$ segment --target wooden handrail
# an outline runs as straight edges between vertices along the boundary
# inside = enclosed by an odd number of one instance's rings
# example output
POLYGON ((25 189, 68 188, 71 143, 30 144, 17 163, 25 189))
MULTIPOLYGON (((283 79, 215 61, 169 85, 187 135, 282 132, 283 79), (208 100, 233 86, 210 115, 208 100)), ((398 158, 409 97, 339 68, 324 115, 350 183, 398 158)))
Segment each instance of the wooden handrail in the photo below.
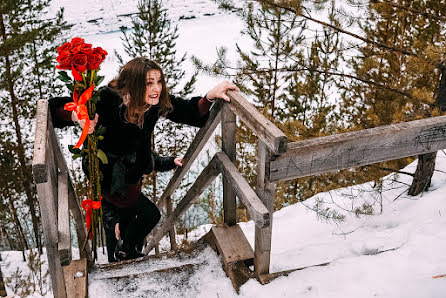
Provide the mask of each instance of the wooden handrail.
POLYGON ((46 159, 47 134, 48 112, 48 105, 46 100, 40 99, 37 104, 36 124, 33 156, 32 169, 34 180, 36 184, 47 182, 48 177, 46 159))
POLYGON ((218 152, 216 155, 216 166, 219 172, 223 174, 224 179, 227 179, 232 186, 236 193, 238 198, 242 201, 249 213, 251 218, 255 223, 258 227, 262 228, 270 226, 270 215, 268 210, 253 190, 248 183, 239 172, 233 163, 224 152, 218 152))
POLYGON ((228 91, 228 95, 232 101, 229 105, 230 109, 248 126, 259 139, 263 141, 274 154, 284 154, 287 150, 288 139, 284 133, 262 114, 238 92, 234 91, 228 91))
MULTIPOLYGON (((37 104, 36 126, 33 161, 32 166, 33 176, 37 189, 42 221, 46 244, 48 259, 48 264, 50 272, 54 295, 58 297, 67 297, 64 275, 62 267, 70 264, 72 257, 71 249, 70 211, 75 221, 76 230, 78 238, 78 244, 81 245, 87 237, 84 221, 79 202, 69 175, 69 171, 62 153, 60 147, 58 140, 51 122, 51 117, 49 113, 47 100, 41 98, 37 104)), ((81 256, 87 258, 88 262, 92 265, 92 258, 90 246, 87 244, 84 251, 80 252, 81 256)))
POLYGON ((359 166, 437 151, 446 147, 446 116, 440 116, 408 122, 362 130, 295 142, 289 144, 287 153, 272 160, 270 168, 270 181, 281 181, 359 166))
POLYGON ((164 236, 170 228, 189 208, 198 198, 201 194, 213 181, 217 177, 219 173, 216 167, 216 157, 214 157, 209 163, 203 170, 198 177, 193 185, 192 185, 183 198, 178 204, 172 213, 165 221, 157 231, 155 235, 152 238, 151 242, 144 248, 143 253, 146 254, 150 252, 155 246, 164 236))

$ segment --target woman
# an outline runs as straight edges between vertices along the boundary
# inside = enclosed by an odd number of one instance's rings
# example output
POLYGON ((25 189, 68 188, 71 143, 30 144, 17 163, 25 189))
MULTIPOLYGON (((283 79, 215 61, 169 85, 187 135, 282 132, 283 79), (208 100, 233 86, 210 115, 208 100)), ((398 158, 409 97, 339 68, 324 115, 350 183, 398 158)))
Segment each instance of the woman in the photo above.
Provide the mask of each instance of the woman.
MULTIPOLYGON (((133 258, 141 256, 136 248, 151 231, 160 219, 160 213, 156 206, 146 197, 141 192, 142 176, 156 170, 170 170, 177 166, 182 166, 182 158, 161 157, 151 151, 151 135, 158 119, 162 116, 172 121, 200 127, 204 125, 208 117, 208 111, 213 101, 217 98, 229 101, 226 91, 239 89, 229 82, 224 82, 211 89, 203 98, 197 97, 186 100, 168 94, 163 73, 159 65, 146 57, 140 57, 129 61, 121 70, 118 77, 109 83, 107 87, 100 92, 100 100, 96 105, 97 116, 91 121, 90 134, 94 129, 96 123, 106 128, 103 140, 98 143, 98 147, 105 152, 109 160, 108 164, 101 164, 100 169, 103 175, 101 183, 103 200, 104 226, 109 230, 115 231, 116 238, 122 237, 122 243, 115 255, 120 260, 133 258)), ((49 101, 54 127, 61 127, 72 125, 76 122, 83 128, 86 120, 77 120, 76 115, 63 110, 63 105, 72 100, 68 98, 54 98, 49 101)), ((113 259, 111 255, 114 248, 108 247, 109 261, 113 259)), ((112 241, 107 236, 107 243, 113 246, 112 241)))

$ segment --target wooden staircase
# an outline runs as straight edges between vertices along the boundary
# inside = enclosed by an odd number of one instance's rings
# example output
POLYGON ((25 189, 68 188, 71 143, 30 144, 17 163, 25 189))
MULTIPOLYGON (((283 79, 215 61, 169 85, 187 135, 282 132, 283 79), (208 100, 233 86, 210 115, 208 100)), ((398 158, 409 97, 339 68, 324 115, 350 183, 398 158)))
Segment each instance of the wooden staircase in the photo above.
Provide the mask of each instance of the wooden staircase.
MULTIPOLYGON (((161 198, 159 208, 166 208, 166 216, 160 226, 152 233, 151 240, 143 250, 147 255, 166 234, 170 234, 171 250, 177 252, 174 225, 218 175, 222 174, 223 190, 224 226, 214 227, 203 239, 221 256, 223 268, 236 289, 250 278, 255 278, 263 284, 279 276, 288 274, 292 271, 269 273, 272 232, 272 215, 274 211, 275 183, 281 181, 394 159, 437 151, 446 147, 446 116, 436 117, 353 132, 289 143, 287 137, 237 92, 229 91, 230 103, 218 101, 212 107, 208 121, 198 132, 184 157, 183 167, 177 168, 161 198), (258 137, 257 182, 254 191, 234 165, 236 161, 236 149, 235 144, 237 117, 258 137), (174 207, 170 198, 216 128, 221 123, 222 135, 222 151, 217 153, 199 175, 182 200, 174 207), (236 196, 243 203, 255 225, 255 246, 251 247, 236 222, 236 196)), ((184 280, 194 272, 206 264, 191 262, 178 266, 154 269, 152 265, 161 261, 151 257, 132 262, 124 262, 113 265, 98 266, 93 264, 91 249, 87 241, 83 215, 52 125, 46 100, 38 100, 33 165, 33 174, 37 189, 44 230, 54 297, 80 297, 87 296, 88 268, 90 268, 90 279, 101 280, 114 283, 123 283, 123 290, 136 278, 156 279, 160 276, 175 276, 180 279, 184 274, 184 280), (71 250, 70 213, 74 221, 82 260, 72 261, 71 250), (122 273, 130 266, 147 268, 138 273, 122 273), (74 284, 80 292, 72 288, 74 284)), ((205 251, 198 248, 192 254, 205 251)), ((181 252, 173 254, 180 258, 181 252)))

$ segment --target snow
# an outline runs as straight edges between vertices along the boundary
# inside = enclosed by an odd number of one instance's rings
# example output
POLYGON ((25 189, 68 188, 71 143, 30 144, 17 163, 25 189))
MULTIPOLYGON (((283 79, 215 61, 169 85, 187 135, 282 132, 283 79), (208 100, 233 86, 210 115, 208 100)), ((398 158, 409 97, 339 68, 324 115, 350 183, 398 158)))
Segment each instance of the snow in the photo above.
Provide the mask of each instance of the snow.
MULTIPOLYGON (((407 184, 402 190, 400 186, 411 181, 404 176, 396 177, 394 173, 386 177, 382 192, 382 213, 379 214, 380 207, 376 206, 374 215, 360 217, 344 210, 346 206, 352 206, 352 198, 346 194, 357 193, 354 204, 371 203, 381 194, 370 183, 341 189, 327 193, 319 194, 307 201, 286 207, 274 213, 273 222, 273 235, 270 272, 275 272, 330 262, 328 266, 313 267, 291 273, 287 276, 277 278, 270 283, 262 286, 255 280, 250 280, 241 287, 239 297, 350 297, 445 297, 446 289, 446 278, 432 278, 437 275, 446 274, 446 256, 443 251, 446 246, 446 199, 444 195, 446 191, 446 154, 442 151, 438 151, 436 168, 429 191, 413 198, 407 195, 407 184), (335 223, 318 220, 317 215, 307 207, 315 203, 316 198, 323 199, 334 208, 346 215, 343 222, 335 223)), ((189 297, 238 297, 222 268, 220 258, 209 248, 202 251, 192 260, 163 259, 149 263, 150 270, 178 266, 188 263, 201 264, 189 280, 184 292, 171 290, 162 297, 180 297, 187 293, 189 297)), ((2 252, 3 261, 1 264, 4 277, 10 277, 16 269, 26 272, 26 266, 21 260, 21 252, 2 252)), ((119 294, 115 288, 91 274, 90 279, 89 291, 95 297, 113 297, 119 294)), ((254 234, 254 222, 239 223, 252 246, 254 234)), ((163 284, 139 283, 134 294, 154 288, 163 289, 163 284)), ((205 225, 190 233, 196 240, 209 230, 210 225, 205 225)), ((129 274, 143 272, 146 268, 129 265, 125 272, 129 274)), ((403 170, 413 172, 416 166, 416 161, 403 170)), ((127 291, 124 286, 121 291, 127 291)))
MULTIPOLYGON (((381 193, 369 183, 317 195, 304 202, 286 207, 274 214, 273 223, 273 233, 270 271, 275 272, 329 262, 328 266, 312 267, 276 279, 266 285, 261 285, 255 280, 251 280, 241 287, 239 297, 408 297, 446 297, 446 278, 431 278, 437 275, 446 274, 446 196, 446 155, 439 150, 436 169, 430 190, 416 197, 407 196, 407 184, 411 182, 411 177, 390 175, 386 177, 381 193), (310 210, 317 200, 323 200, 325 205, 345 214, 344 222, 328 222, 319 220, 314 211, 310 210), (374 206, 374 216, 358 216, 348 211, 360 206, 366 202, 374 206)), ((185 52, 199 57, 208 63, 216 58, 216 47, 225 46, 229 48, 229 58, 234 59, 233 45, 239 43, 246 46, 248 42, 240 33, 242 22, 234 15, 217 11, 215 3, 209 0, 197 1, 176 0, 166 2, 179 26, 180 34, 178 42, 179 55, 185 52), (184 20, 192 16, 196 18, 184 20)), ((75 24, 67 39, 80 35, 95 46, 101 46, 110 53, 101 71, 107 81, 117 74, 118 66, 112 50, 122 51, 118 27, 129 23, 129 18, 124 15, 136 12, 136 0, 97 0, 61 1, 53 1, 52 13, 60 6, 64 6, 69 23, 75 24)), ((238 297, 222 268, 220 259, 211 249, 206 249, 196 255, 195 263, 200 264, 188 283, 193 286, 185 292, 177 291, 163 293, 162 297, 238 297)), ((18 269, 24 279, 29 273, 26 263, 22 262, 20 251, 1 252, 3 260, 0 264, 5 278, 11 277, 18 269)), ((89 293, 94 297, 109 297, 120 296, 116 289, 98 279, 90 278, 89 293)), ((196 92, 201 95, 216 84, 216 79, 200 75, 196 92)), ((148 264, 153 269, 182 265, 181 260, 170 259, 148 264)), ((254 223, 239 223, 250 242, 254 247, 254 223)), ((209 230, 210 224, 198 228, 189 235, 197 240, 209 230)), ((146 287, 157 286, 162 290, 162 285, 140 282, 138 291, 144 291, 146 287)), ((194 71, 189 61, 185 66, 188 75, 194 71)), ((413 172, 416 166, 416 161, 403 170, 413 172)), ((128 272, 141 272, 141 268, 128 266, 128 272)), ((51 293, 42 296, 35 292, 31 297, 52 297, 51 293)), ((101 255, 99 262, 106 262, 105 256, 101 255)), ((7 288, 8 294, 12 293, 11 288, 7 288)))

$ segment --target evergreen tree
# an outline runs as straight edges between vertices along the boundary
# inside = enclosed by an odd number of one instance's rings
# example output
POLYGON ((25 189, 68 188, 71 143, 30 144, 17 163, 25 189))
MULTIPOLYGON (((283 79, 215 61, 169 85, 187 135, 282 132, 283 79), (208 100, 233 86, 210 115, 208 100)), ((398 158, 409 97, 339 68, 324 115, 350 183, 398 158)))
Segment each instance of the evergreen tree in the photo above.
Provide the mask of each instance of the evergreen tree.
MULTIPOLYGON (((408 55, 401 52, 384 50, 374 47, 371 43, 359 48, 361 54, 349 61, 357 77, 362 78, 363 82, 355 80, 345 86, 344 102, 346 108, 353 112, 350 119, 352 129, 361 129, 407 121, 438 115, 438 111, 433 110, 432 105, 439 82, 439 72, 436 68, 443 59, 438 53, 445 52, 438 47, 445 43, 444 28, 436 19, 419 13, 414 13, 411 9, 428 12, 434 15, 445 15, 446 7, 437 1, 421 0, 403 0, 398 2, 398 8, 386 2, 371 2, 368 8, 368 15, 367 22, 359 20, 359 25, 367 38, 379 43, 385 43, 397 48, 410 50, 413 55, 408 55)), ((409 193, 414 195, 419 193, 429 186, 435 163, 435 152, 419 159, 419 166, 409 193)), ((384 174, 379 172, 379 168, 389 168, 397 170, 411 162, 412 157, 384 163, 374 168, 375 173, 368 173, 375 177, 384 174)))
POLYGON ((61 11, 54 19, 45 18, 50 1, 32 0, 5 0, 0 3, 0 67, 1 71, 0 86, 0 104, 4 107, 3 112, 0 116, 3 123, 11 123, 11 126, 2 126, 1 130, 13 134, 14 150, 17 154, 18 172, 20 178, 15 183, 20 181, 21 185, 14 185, 14 190, 25 196, 31 218, 36 245, 41 249, 40 233, 39 229, 40 223, 35 189, 33 184, 30 163, 31 149, 33 141, 32 135, 22 126, 35 116, 35 108, 38 97, 48 97, 47 93, 55 91, 50 89, 54 84, 48 82, 54 77, 55 63, 55 50, 54 41, 64 27, 61 11))
MULTIPOLYGON (((251 100, 262 113, 276 124, 292 141, 330 134, 342 129, 331 92, 337 79, 331 73, 339 67, 341 42, 339 35, 323 29, 315 32, 314 41, 309 43, 309 32, 305 20, 284 9, 266 4, 255 5, 251 3, 245 7, 244 11, 239 12, 247 27, 241 32, 251 39, 254 50, 245 53, 238 45, 236 49, 240 59, 237 64, 235 80, 243 93, 250 95, 251 100)), ((298 179, 289 182, 277 183, 276 209, 290 203, 305 199, 319 192, 342 186, 346 183, 340 185, 336 176, 325 175, 298 179)), ((237 133, 237 153, 240 160, 239 169, 248 179, 251 185, 255 185, 256 147, 256 139, 243 124, 237 133)), ((211 66, 206 66, 195 57, 195 63, 198 68, 211 73, 231 76, 232 67, 228 64, 224 49, 220 49, 217 61, 211 66)), ((335 12, 332 8, 330 18, 335 21, 335 12)), ((239 209, 239 214, 246 214, 239 209)))

